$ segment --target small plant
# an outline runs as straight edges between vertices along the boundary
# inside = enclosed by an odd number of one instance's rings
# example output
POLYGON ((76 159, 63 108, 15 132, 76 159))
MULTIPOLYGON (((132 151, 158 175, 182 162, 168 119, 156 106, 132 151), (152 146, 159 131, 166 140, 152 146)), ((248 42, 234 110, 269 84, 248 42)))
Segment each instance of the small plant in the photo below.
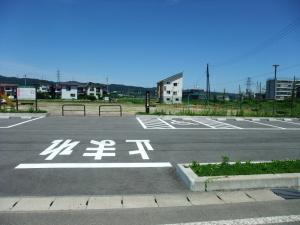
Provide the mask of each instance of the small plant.
POLYGON ((220 164, 225 165, 227 165, 229 162, 229 157, 227 156, 222 156, 222 163, 220 164))

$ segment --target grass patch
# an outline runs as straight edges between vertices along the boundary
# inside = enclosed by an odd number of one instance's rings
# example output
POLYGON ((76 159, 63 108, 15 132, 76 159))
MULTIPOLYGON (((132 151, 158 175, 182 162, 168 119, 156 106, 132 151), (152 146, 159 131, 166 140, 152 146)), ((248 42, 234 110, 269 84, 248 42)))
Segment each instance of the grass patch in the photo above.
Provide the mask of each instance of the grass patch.
POLYGON ((239 161, 232 164, 229 163, 229 157, 223 157, 223 161, 219 164, 215 164, 201 165, 197 162, 193 162, 189 167, 199 176, 219 176, 242 175, 266 174, 287 173, 300 173, 300 160, 286 160, 282 161, 276 160, 270 162, 262 163, 252 163, 249 161, 243 163, 239 161))

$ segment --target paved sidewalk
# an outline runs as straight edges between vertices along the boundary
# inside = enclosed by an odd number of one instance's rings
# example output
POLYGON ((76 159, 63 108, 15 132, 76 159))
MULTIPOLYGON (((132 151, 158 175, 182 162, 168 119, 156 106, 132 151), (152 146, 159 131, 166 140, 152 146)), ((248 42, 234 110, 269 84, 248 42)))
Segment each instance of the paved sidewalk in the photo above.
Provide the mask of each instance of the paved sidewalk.
POLYGON ((102 209, 143 208, 172 207, 187 206, 208 205, 229 204, 234 203, 268 201, 272 201, 285 200, 278 196, 271 191, 266 189, 262 190, 233 191, 231 192, 195 192, 183 194, 168 194, 146 195, 128 195, 120 196, 122 195, 110 196, 72 196, 50 197, 6 197, 0 198, 0 211, 3 212, 30 211, 46 211, 69 210, 79 210, 102 209))

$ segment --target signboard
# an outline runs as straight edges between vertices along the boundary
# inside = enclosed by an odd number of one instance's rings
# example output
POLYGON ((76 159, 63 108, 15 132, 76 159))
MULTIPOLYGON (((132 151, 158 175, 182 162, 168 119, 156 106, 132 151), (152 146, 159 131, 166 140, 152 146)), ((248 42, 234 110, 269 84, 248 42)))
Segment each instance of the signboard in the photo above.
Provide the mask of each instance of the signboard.
POLYGON ((17 88, 17 99, 20 100, 36 100, 36 92, 35 88, 27 87, 20 87, 22 88, 17 88))

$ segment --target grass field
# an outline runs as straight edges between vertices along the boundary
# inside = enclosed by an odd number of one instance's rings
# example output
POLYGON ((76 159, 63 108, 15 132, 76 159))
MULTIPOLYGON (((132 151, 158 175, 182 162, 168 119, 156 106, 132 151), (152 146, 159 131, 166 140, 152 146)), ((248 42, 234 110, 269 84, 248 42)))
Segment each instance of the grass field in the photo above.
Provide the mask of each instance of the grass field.
POLYGON ((151 113, 157 115, 174 115, 207 116, 240 116, 273 117, 271 116, 280 117, 300 117, 300 101, 295 101, 293 104, 289 101, 276 101, 274 104, 272 100, 266 101, 268 100, 260 101, 255 100, 249 101, 250 100, 241 102, 237 101, 232 101, 222 102, 222 101, 207 103, 203 101, 192 101, 189 105, 185 103, 178 105, 162 105, 158 104, 155 109, 152 110, 151 113), (274 112, 273 109, 273 103, 274 105, 274 112))

